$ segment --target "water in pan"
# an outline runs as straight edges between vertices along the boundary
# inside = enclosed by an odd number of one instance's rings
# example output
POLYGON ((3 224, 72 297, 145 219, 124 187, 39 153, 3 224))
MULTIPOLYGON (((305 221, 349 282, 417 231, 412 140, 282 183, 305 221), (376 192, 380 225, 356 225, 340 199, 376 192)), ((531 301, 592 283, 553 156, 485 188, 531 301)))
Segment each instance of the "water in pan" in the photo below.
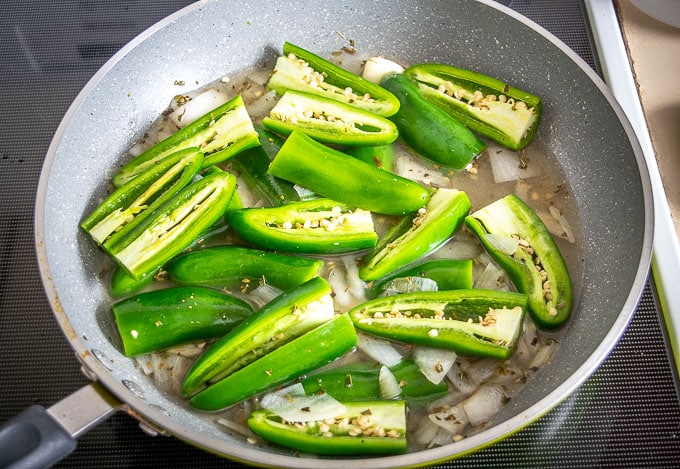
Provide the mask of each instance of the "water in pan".
MULTIPOLYGON (((510 193, 515 193, 532 206, 552 232, 569 267, 577 295, 582 271, 579 243, 581 237, 577 214, 570 188, 556 160, 542 144, 539 134, 532 144, 520 153, 511 153, 490 142, 487 150, 468 170, 455 174, 429 164, 415 155, 405 145, 397 144, 395 155, 396 172, 432 187, 451 187, 467 192, 475 210, 510 193), (500 173, 493 173, 492 161, 515 161, 522 169, 509 181, 497 182, 500 173)), ((527 320, 524 336, 514 357, 507 361, 458 356, 446 377, 451 393, 436 401, 411 407, 409 414, 409 440, 412 450, 451 442, 483 429, 486 423, 453 426, 446 429, 436 424, 429 414, 457 412, 462 402, 472 405, 480 394, 490 395, 500 405, 522 388, 531 375, 547 362, 557 346, 562 332, 550 333, 538 332, 531 321, 527 320)), ((178 104, 211 88, 227 98, 241 94, 254 121, 258 122, 274 104, 277 97, 265 87, 272 67, 264 67, 236 75, 219 78, 209 85, 177 97, 162 116, 149 128, 141 141, 132 146, 130 153, 134 155, 178 129, 172 114, 178 104)), ((180 401, 180 382, 185 371, 206 345, 201 344, 184 347, 177 350, 134 358, 139 366, 173 400, 180 401)), ((430 257, 475 258, 474 278, 477 286, 510 289, 514 288, 467 230, 462 229, 443 247, 430 257)), ((348 278, 346 266, 362 257, 358 254, 326 259, 325 276, 333 276, 336 311, 345 311, 362 301, 361 295, 352 296, 350 285, 359 279, 348 278)), ((216 415, 217 421, 225 426, 225 430, 246 438, 253 438, 245 422, 251 410, 259 405, 256 398, 216 415)), ((357 54, 339 53, 332 59, 350 70, 359 71, 364 58, 357 54)), ((263 203, 251 194, 244 183, 239 183, 239 192, 246 206, 257 206, 263 203)), ((336 364, 370 360, 360 351, 354 351, 336 364)), ((406 356, 412 353, 411 348, 398 344, 393 344, 399 353, 406 356)), ((222 234, 206 244, 230 242, 222 234)), ((150 288, 170 286, 158 283, 150 288)))

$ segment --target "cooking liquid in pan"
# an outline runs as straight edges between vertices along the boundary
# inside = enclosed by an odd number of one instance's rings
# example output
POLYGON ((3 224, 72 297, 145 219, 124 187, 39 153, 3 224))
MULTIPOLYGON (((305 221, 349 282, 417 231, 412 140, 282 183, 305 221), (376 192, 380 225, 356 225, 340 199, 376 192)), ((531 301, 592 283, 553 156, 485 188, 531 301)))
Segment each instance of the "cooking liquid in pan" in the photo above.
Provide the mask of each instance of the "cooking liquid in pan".
MULTIPOLYGON (((582 275, 581 234, 574 199, 565 177, 555 158, 541 142, 540 126, 537 136, 527 148, 514 155, 518 164, 526 168, 523 173, 529 176, 501 183, 495 183, 490 161, 494 153, 509 152, 490 142, 487 151, 479 157, 471 169, 454 174, 433 166, 414 156, 405 145, 398 143, 395 150, 395 172, 418 181, 426 185, 452 187, 466 192, 475 210, 512 192, 516 193, 536 211, 551 231, 570 270, 574 293, 577 298, 582 275)), ((485 423, 455 427, 445 430, 433 423, 428 414, 447 411, 468 397, 472 412, 483 415, 496 405, 501 406, 521 389, 524 385, 552 356, 567 325, 557 332, 537 331, 528 315, 524 335, 515 355, 508 361, 458 356, 446 379, 449 385, 449 394, 433 402, 417 403, 409 407, 408 424, 410 449, 416 450, 457 440, 485 428, 485 423)), ((227 99, 241 93, 254 123, 258 123, 274 104, 277 97, 265 87, 271 68, 262 68, 236 77, 222 78, 206 86, 176 98, 176 103, 208 89, 219 90, 227 99)), ((187 369, 207 344, 198 344, 160 353, 133 358, 148 376, 174 400, 181 402, 181 381, 187 369)), ((475 288, 514 288, 471 234, 463 226, 448 243, 428 257, 473 258, 475 288)), ((361 301, 352 295, 352 285, 358 278, 348 279, 346 265, 362 258, 365 253, 325 258, 324 275, 334 288, 336 312, 344 312, 361 301)), ((245 438, 252 437, 247 428, 246 419, 257 406, 258 399, 254 398, 214 415, 214 419, 223 425, 226 431, 245 438)), ((169 117, 174 104, 154 123, 130 152, 135 155, 178 129, 169 117)), ((262 205, 240 180, 238 190, 245 206, 262 205)), ((242 243, 225 232, 205 241, 204 245, 242 243)), ((358 349, 329 367, 352 362, 371 360, 358 349)), ((343 55, 343 66, 355 72, 360 71, 361 57, 343 55)), ((411 348, 395 343, 395 348, 405 357, 412 353, 411 348)), ((376 229, 386 225, 384 217, 376 216, 376 229)), ((253 300, 249 294, 233 290, 232 294, 253 300)), ((154 284, 151 288, 170 286, 168 282, 154 284)), ((220 166, 229 170, 228 161, 220 166)))

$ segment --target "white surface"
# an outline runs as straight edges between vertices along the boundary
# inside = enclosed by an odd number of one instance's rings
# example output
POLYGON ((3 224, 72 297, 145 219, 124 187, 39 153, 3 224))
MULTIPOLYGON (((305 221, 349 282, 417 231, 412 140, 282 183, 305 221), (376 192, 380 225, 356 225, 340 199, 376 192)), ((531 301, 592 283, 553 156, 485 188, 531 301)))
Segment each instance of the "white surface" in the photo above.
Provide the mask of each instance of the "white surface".
POLYGON ((605 80, 623 109, 636 132, 649 169, 654 198, 655 223, 654 230, 654 243, 652 263, 652 272, 669 335, 676 366, 680 373, 680 294, 673 291, 680 286, 680 245, 672 222, 671 215, 659 172, 655 154, 630 64, 614 5, 611 0, 586 0, 585 3, 591 25, 605 80))

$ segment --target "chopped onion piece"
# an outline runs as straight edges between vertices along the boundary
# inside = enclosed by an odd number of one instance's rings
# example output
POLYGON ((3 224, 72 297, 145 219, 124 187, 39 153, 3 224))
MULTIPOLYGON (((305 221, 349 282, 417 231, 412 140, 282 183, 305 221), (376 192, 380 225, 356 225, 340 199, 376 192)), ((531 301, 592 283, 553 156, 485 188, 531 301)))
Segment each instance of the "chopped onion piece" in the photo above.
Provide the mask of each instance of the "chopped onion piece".
POLYGON ((401 394, 402 390, 396 378, 390 370, 385 366, 381 366, 379 373, 379 381, 381 397, 383 399, 391 399, 395 398, 401 394))
POLYGON ((477 241, 469 239, 463 239, 461 240, 457 238, 450 241, 429 256, 430 259, 435 259, 444 258, 460 260, 473 259, 479 255, 482 251, 482 247, 477 241))
POLYGON ((384 75, 391 73, 401 73, 405 70, 401 65, 397 63, 382 57, 371 57, 365 61, 362 77, 363 78, 374 83, 379 84, 384 75))
POLYGON ((461 368, 466 374, 473 384, 478 385, 487 380, 499 370, 501 366, 501 362, 499 360, 492 358, 482 358, 469 363, 461 364, 461 368))
POLYGON ((297 383, 280 390, 267 394, 261 399, 261 406, 265 409, 278 415, 285 420, 292 422, 303 422, 321 420, 332 418, 342 414, 348 410, 345 406, 328 394, 324 393, 307 396, 301 383, 297 383))
POLYGON ((260 285, 256 288, 250 292, 249 299, 255 303, 256 305, 260 307, 268 303, 278 296, 284 291, 265 282, 260 285))
POLYGON ((427 166, 410 155, 406 154, 402 154, 395 158, 394 167, 396 174, 409 179, 434 187, 442 187, 446 188, 451 187, 451 180, 438 171, 427 166))
POLYGON ((493 416, 502 408, 506 400, 505 394, 503 390, 499 385, 487 384, 481 386, 470 396, 461 403, 462 408, 467 415, 471 425, 476 426, 490 421, 493 416))
POLYGON ((549 206, 549 212, 554 219, 558 222, 563 232, 558 235, 558 236, 562 237, 571 243, 575 243, 575 237, 572 229, 569 223, 562 213, 558 208, 551 204, 549 206))
POLYGON ((437 291, 438 287, 437 282, 429 278, 421 277, 400 277, 391 280, 384 285, 384 289, 380 296, 391 296, 403 293, 426 291, 437 291))
POLYGON ((536 176, 537 172, 532 165, 527 165, 521 158, 520 154, 513 151, 494 144, 490 144, 487 150, 495 183, 500 183, 530 178, 536 176))
POLYGON ((357 304, 357 300, 349 293, 350 288, 348 284, 344 269, 335 262, 331 261, 329 264, 329 270, 327 279, 332 289, 334 295, 333 300, 339 310, 348 310, 357 304))
POLYGON ((553 339, 547 339, 543 345, 539 349, 529 365, 529 369, 536 370, 549 362, 558 345, 557 341, 553 339))
POLYGON ((354 256, 346 256, 342 258, 346 273, 346 278, 349 288, 349 293, 359 302, 366 302, 366 297, 365 293, 366 289, 366 285, 364 281, 359 278, 359 268, 354 256))
POLYGON ((422 346, 417 346, 413 352, 413 358, 420 370, 427 379, 434 384, 439 384, 447 374, 455 362, 457 355, 454 351, 438 348, 422 346))
POLYGON ((479 276, 478 275, 474 282, 474 287, 478 289, 482 289, 501 290, 506 289, 507 285, 504 271, 492 262, 489 262, 479 276))
POLYGON ((488 233, 483 235, 485 241, 489 243, 493 249, 497 250, 504 254, 509 255, 513 255, 518 248, 519 244, 519 239, 508 236, 501 235, 492 233, 488 233))
POLYGON ((472 382, 468 376, 461 369, 459 363, 454 363, 453 365, 447 374, 447 377, 455 388, 464 393, 470 393, 474 391, 476 387, 476 384, 472 382))
POLYGON ((227 102, 229 98, 226 94, 215 89, 211 88, 198 95, 178 106, 169 116, 175 124, 181 128, 186 126, 221 105, 227 102))
POLYGON ((271 109, 279 98, 274 90, 264 93, 256 99, 247 102, 246 106, 248 113, 253 121, 260 121, 263 117, 268 116, 271 109))
POLYGON ((457 405, 439 412, 428 415, 429 419, 434 423, 451 434, 454 435, 460 434, 469 423, 469 419, 465 411, 463 410, 462 405, 457 405))
POLYGON ((386 340, 377 338, 367 334, 358 333, 357 340, 357 348, 376 361, 384 366, 391 367, 397 364, 402 360, 402 356, 390 342, 386 340))

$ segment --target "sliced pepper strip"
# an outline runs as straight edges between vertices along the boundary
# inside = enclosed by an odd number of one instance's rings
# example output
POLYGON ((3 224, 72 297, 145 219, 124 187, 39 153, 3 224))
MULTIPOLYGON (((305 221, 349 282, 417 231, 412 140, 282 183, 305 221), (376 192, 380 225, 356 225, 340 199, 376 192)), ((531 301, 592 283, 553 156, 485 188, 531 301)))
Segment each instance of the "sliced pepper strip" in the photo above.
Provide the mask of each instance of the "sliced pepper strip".
POLYGON ((475 289, 408 293, 370 300, 352 309, 349 313, 357 328, 365 332, 397 341, 453 350, 458 353, 506 359, 514 354, 523 330, 524 318, 528 300, 525 294, 492 290, 475 289))
POLYGON ((512 149, 517 150, 527 146, 537 131, 542 111, 542 102, 540 97, 512 86, 502 81, 484 74, 448 65, 436 64, 421 64, 407 68, 404 73, 416 86, 425 99, 464 124, 474 131, 512 149))
POLYGON ((260 280, 283 290, 288 290, 296 287, 318 275, 323 264, 323 260, 282 254, 239 246, 223 245, 209 247, 184 253, 173 259, 165 268, 171 280, 182 285, 201 285, 221 288, 246 287, 252 284, 252 288, 256 288, 260 280))
POLYGON ((224 335, 237 324, 254 313, 252 307, 244 301, 215 289, 195 287, 175 287, 150 291, 138 294, 115 303, 111 307, 123 344, 125 355, 129 357, 166 349, 178 345, 215 338, 224 335))
POLYGON ((352 207, 329 199, 322 198, 271 208, 251 208, 234 211, 227 214, 228 221, 236 233, 246 241, 263 248, 291 252, 325 254, 332 254, 357 251, 370 248, 376 245, 377 237, 370 212, 352 207))
POLYGON ((119 187, 154 165, 174 152, 181 149, 191 147, 197 147, 206 155, 201 168, 205 168, 230 158, 244 150, 259 145, 258 135, 248 114, 241 96, 237 94, 235 98, 220 106, 148 149, 131 161, 125 164, 113 178, 114 186, 119 187))
POLYGON ((393 122, 388 119, 341 102, 312 94, 293 91, 286 91, 270 112, 270 116, 263 119, 262 124, 265 128, 283 135, 288 135, 294 130, 298 130, 321 142, 351 146, 384 145, 394 142, 398 136, 398 131, 393 122))
POLYGON ((274 413, 264 410, 254 411, 247 423, 252 431, 267 441, 292 449, 312 454, 348 456, 355 455, 401 454, 407 452, 406 427, 406 409, 404 401, 343 402, 347 408, 346 412, 328 421, 309 422, 304 425, 295 425, 295 422, 286 422, 274 413))
POLYGON ((460 122, 425 99, 420 93, 416 87, 404 74, 386 74, 381 81, 381 85, 394 94, 399 100, 401 104, 398 112, 389 118, 397 125, 401 138, 415 150, 423 156, 435 162, 455 170, 462 170, 486 149, 486 144, 477 138, 474 133, 460 122))
POLYGON ((196 409, 206 411, 217 411, 276 386, 287 383, 313 370, 328 364, 350 351, 356 344, 356 331, 346 313, 322 324, 291 341, 273 348, 265 355, 204 389, 190 399, 190 404, 196 409))
POLYGON ((412 180, 384 171, 316 141, 298 130, 292 132, 271 164, 269 170, 270 174, 295 183, 325 197, 374 212, 391 215, 401 215, 414 212, 425 205, 429 197, 428 191, 412 180))
POLYGON ((399 102, 391 93, 377 85, 326 60, 311 52, 285 41, 283 48, 283 55, 278 58, 272 75, 267 86, 271 89, 282 95, 288 90, 295 90, 319 95, 383 116, 387 117, 395 113, 399 107, 399 102))
POLYGON ((159 163, 151 167, 134 180, 127 183, 117 189, 110 195, 86 218, 81 222, 81 226, 97 244, 104 243, 113 233, 119 233, 123 229, 129 229, 139 223, 156 208, 172 197, 192 180, 200 168, 203 162, 203 154, 196 148, 187 148, 171 154, 159 163))
POLYGON ((188 185, 184 189, 153 212, 138 225, 121 237, 112 237, 102 246, 114 259, 118 264, 124 268, 135 278, 140 278, 153 272, 182 251, 198 236, 222 216, 229 204, 235 191, 236 183, 234 175, 226 173, 214 173, 188 185))
POLYGON ((540 328, 555 329, 562 325, 569 317, 573 301, 571 280, 566 264, 554 240, 541 220, 529 206, 513 193, 478 210, 466 217, 466 224, 478 237, 489 253, 507 273, 517 289, 529 295, 529 309, 533 319, 540 328), (501 252, 488 238, 488 234, 514 237, 519 240, 517 249, 512 253, 501 252))
POLYGON ((233 373, 273 350, 331 319, 334 313, 330 286, 322 277, 315 277, 302 285, 279 296, 267 304, 259 311, 225 335, 200 356, 185 376, 183 384, 183 394, 189 396, 233 373))
POLYGON ((465 193, 454 189, 438 188, 433 192, 427 205, 413 216, 406 216, 385 234, 373 251, 364 258, 359 273, 361 279, 368 281, 378 279, 430 253, 445 243, 462 223, 471 206, 469 199, 465 193))

